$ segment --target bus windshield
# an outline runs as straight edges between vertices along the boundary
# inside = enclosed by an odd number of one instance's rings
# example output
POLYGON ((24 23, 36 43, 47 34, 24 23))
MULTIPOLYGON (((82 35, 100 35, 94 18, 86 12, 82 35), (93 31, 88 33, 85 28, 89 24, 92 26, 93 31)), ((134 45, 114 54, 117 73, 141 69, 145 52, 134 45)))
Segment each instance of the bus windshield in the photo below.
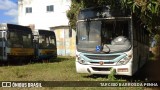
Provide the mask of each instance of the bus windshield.
POLYGON ((100 37, 101 33, 100 35, 101 31, 101 22, 99 21, 92 21, 90 22, 79 22, 78 25, 78 29, 77 27, 78 31, 77 30, 78 34, 77 36, 78 40, 78 50, 83 50, 94 51, 94 50, 96 46, 101 44, 101 39, 100 37))
POLYGON ((16 47, 17 48, 22 47, 20 48, 24 47, 23 48, 33 47, 32 44, 32 37, 31 33, 24 32, 20 32, 19 30, 19 32, 15 31, 10 31, 8 35, 8 47, 16 47))
POLYGON ((50 49, 54 47, 55 47, 56 43, 55 41, 55 37, 50 35, 40 35, 39 38, 39 48, 42 49, 50 49))
POLYGON ((130 49, 131 45, 131 39, 130 30, 131 32, 129 20, 97 20, 91 21, 91 20, 89 21, 81 21, 77 23, 77 50, 84 52, 90 52, 97 53, 96 47, 99 46, 101 46, 101 51, 105 53, 122 52, 126 51, 126 50, 130 49))

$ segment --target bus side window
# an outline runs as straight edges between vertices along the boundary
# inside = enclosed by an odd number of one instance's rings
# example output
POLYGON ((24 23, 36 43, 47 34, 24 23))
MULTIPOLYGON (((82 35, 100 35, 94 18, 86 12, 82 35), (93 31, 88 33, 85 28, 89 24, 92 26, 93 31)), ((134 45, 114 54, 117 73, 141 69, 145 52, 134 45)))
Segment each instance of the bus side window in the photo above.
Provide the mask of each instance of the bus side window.
POLYGON ((133 29, 133 39, 136 40, 137 40, 137 34, 136 31, 137 33, 136 29, 133 29))
POLYGON ((140 44, 141 42, 141 28, 139 26, 139 33, 138 31, 139 36, 138 34, 139 40, 140 44))
POLYGON ((47 46, 47 42, 46 41, 42 41, 42 47, 46 47, 47 46))
POLYGON ((140 26, 140 33, 139 38, 140 36, 140 41, 142 44, 142 28, 140 26))
POLYGON ((145 44, 147 44, 147 37, 146 39, 147 34, 145 30, 144 34, 145 32, 144 36, 145 34, 144 39, 145 44))
POLYGON ((140 30, 137 28, 136 27, 137 31, 137 41, 139 42, 140 41, 139 32, 140 30))
POLYGON ((143 38, 144 34, 143 36, 143 28, 141 28, 141 43, 144 43, 143 38))
POLYGON ((144 27, 143 30, 143 42, 145 45, 145 38, 144 27))

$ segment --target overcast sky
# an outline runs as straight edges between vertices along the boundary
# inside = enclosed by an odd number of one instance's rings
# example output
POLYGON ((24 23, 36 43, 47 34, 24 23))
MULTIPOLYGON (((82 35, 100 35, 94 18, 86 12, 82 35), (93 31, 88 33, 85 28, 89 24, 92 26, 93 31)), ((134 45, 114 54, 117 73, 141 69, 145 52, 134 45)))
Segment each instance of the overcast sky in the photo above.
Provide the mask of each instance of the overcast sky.
POLYGON ((18 22, 18 0, 0 0, 0 23, 10 23, 17 24, 18 22))

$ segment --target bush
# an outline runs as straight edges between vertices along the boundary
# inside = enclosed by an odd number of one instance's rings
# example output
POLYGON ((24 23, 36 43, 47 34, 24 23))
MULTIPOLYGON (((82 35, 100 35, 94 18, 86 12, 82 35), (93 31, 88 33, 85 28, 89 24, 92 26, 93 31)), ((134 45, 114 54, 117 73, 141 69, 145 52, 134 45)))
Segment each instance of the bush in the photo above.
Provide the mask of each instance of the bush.
POLYGON ((111 70, 111 72, 108 76, 108 80, 111 81, 115 81, 116 79, 114 75, 115 75, 116 71, 115 70, 111 70))

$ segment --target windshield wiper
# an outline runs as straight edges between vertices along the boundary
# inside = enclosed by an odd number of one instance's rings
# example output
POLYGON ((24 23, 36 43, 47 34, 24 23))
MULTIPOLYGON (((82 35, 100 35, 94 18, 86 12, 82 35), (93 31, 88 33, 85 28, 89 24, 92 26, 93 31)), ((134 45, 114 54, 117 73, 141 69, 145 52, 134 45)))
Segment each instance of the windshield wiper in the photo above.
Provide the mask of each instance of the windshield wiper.
POLYGON ((110 53, 111 50, 110 49, 108 46, 108 45, 105 44, 101 47, 103 47, 101 51, 101 52, 105 53, 110 53), (108 52, 104 51, 104 46, 108 48, 108 51, 106 51, 108 52))
POLYGON ((89 42, 89 38, 90 28, 90 23, 88 19, 87 21, 86 30, 87 28, 86 32, 87 31, 88 40, 89 42))

